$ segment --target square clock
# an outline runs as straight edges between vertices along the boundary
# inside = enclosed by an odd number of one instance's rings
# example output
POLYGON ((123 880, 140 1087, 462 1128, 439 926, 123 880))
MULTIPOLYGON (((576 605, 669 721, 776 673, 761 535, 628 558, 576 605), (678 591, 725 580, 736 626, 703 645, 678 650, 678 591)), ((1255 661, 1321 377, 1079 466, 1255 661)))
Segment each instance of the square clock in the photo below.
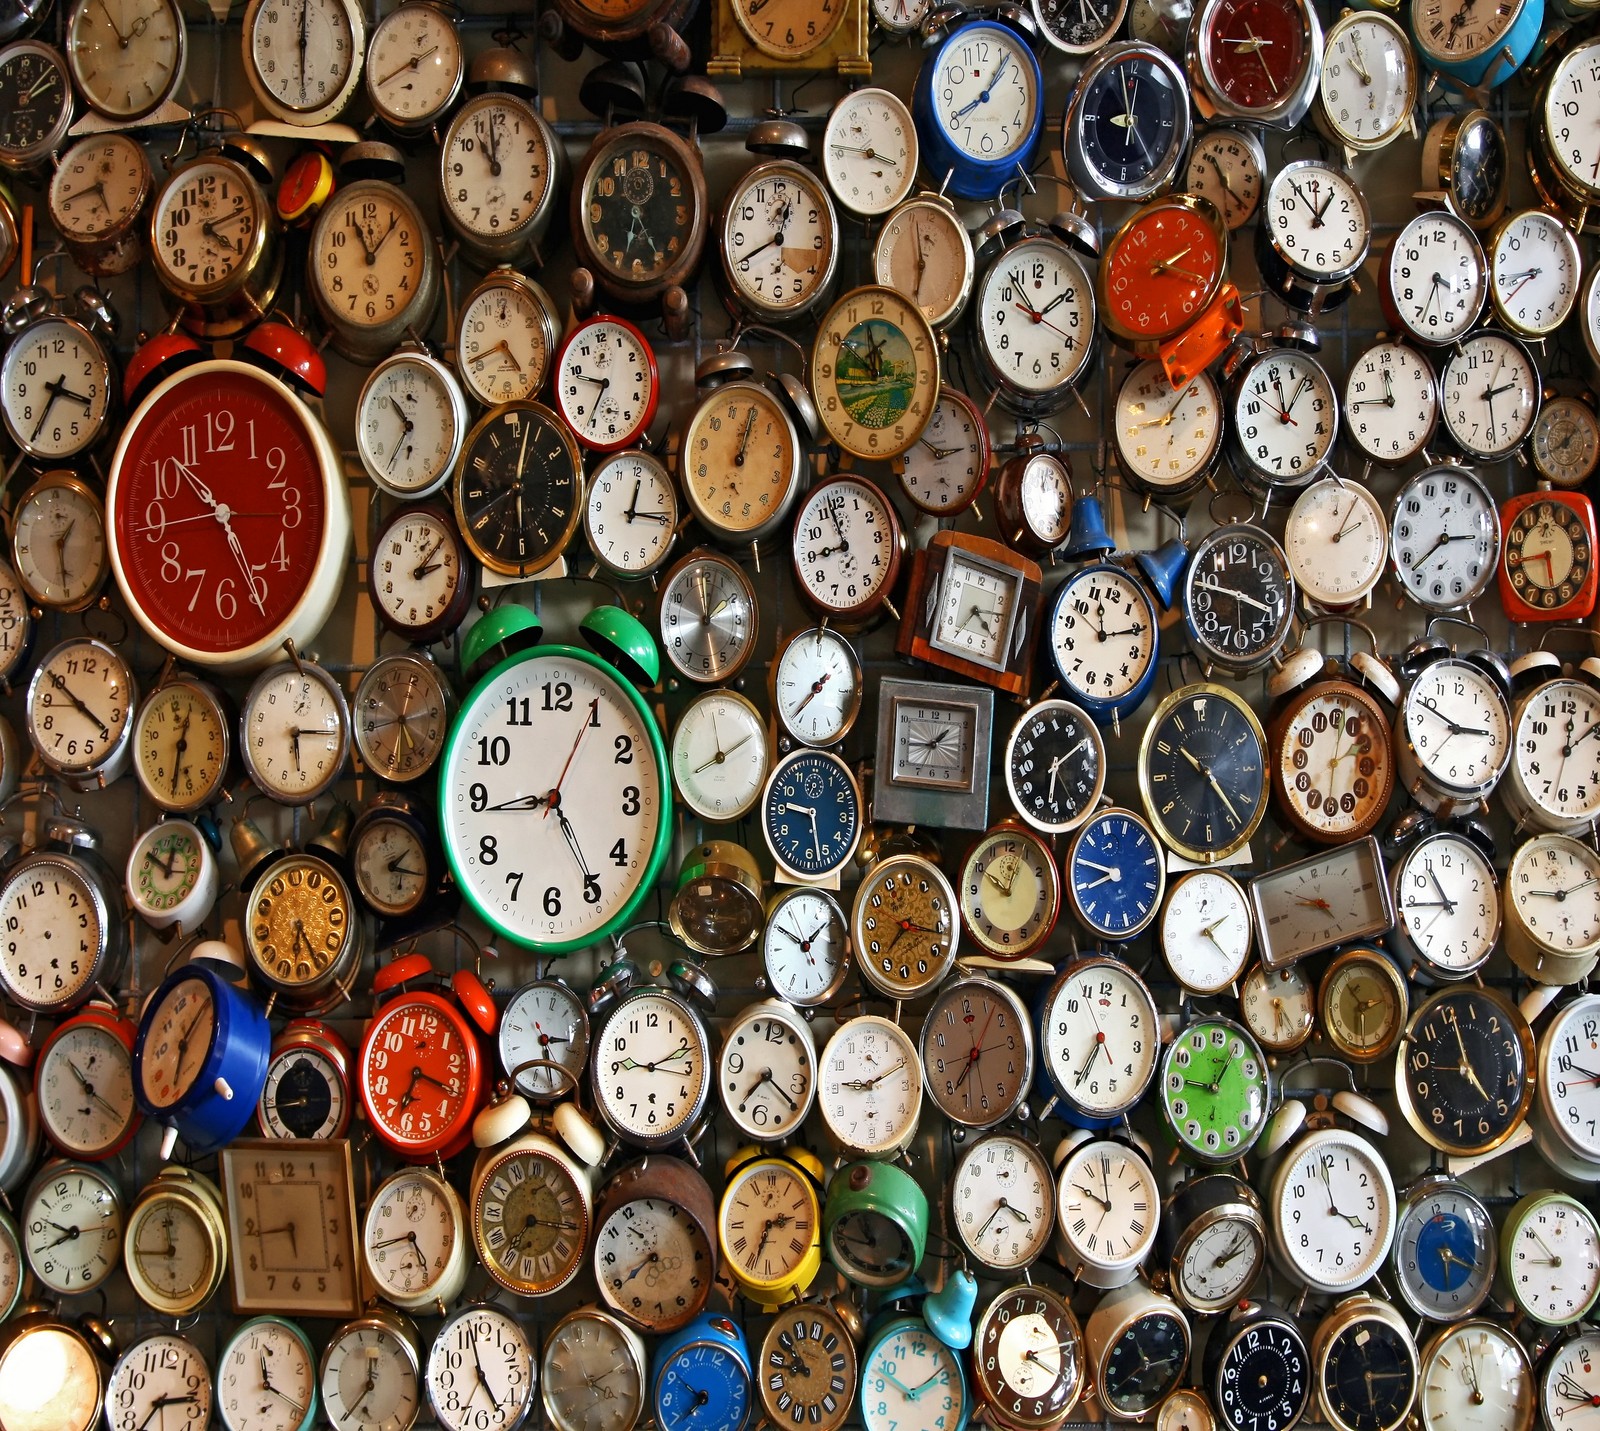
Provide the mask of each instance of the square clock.
POLYGON ((978 830, 986 829, 994 691, 985 688, 949 683, 887 678, 880 682, 877 732, 873 820, 887 823, 929 825, 978 830))
POLYGON ((343 1319, 359 1314, 362 1306, 351 1154, 348 1140, 239 1140, 221 1150, 220 1170, 230 1239, 230 1268, 234 1310, 241 1314, 274 1313, 343 1319))

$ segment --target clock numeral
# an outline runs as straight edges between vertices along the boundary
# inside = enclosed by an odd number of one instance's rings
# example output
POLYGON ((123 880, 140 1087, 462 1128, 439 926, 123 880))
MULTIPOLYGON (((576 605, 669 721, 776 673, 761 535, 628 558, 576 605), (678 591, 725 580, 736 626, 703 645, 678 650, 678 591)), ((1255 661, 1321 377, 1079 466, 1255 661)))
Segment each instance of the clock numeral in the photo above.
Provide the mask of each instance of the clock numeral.
POLYGON ((619 838, 612 847, 609 853, 613 863, 619 867, 626 868, 629 861, 624 838, 619 838))
POLYGON ((487 834, 480 838, 479 860, 483 865, 492 865, 499 861, 496 836, 487 834))
POLYGON ((553 918, 561 914, 561 892, 558 886, 550 886, 545 890, 543 898, 543 908, 546 915, 553 918))
POLYGON ((509 727, 531 726, 532 722, 531 708, 531 697, 513 697, 509 699, 507 715, 507 723, 509 727))
POLYGON ((488 765, 503 766, 509 762, 510 752, 510 742, 503 736, 491 738, 480 738, 478 760, 480 766, 488 765))
POLYGON ((506 883, 510 888, 509 900, 513 903, 517 902, 520 891, 520 887, 524 877, 523 872, 508 872, 505 877, 506 883))
POLYGON ((547 682, 542 685, 543 699, 542 710, 547 711, 557 711, 570 712, 572 708, 573 692, 570 683, 563 681, 547 682))

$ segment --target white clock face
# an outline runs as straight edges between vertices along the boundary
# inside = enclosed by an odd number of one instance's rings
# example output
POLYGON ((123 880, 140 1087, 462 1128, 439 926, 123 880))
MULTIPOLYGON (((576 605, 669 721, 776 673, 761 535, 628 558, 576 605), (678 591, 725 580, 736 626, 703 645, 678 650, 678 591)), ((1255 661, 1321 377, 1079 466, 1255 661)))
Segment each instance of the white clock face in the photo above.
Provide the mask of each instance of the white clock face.
POLYGON ((1345 382, 1344 429, 1361 452, 1376 463, 1399 464, 1417 454, 1430 438, 1438 421, 1438 388, 1431 366, 1414 349, 1404 344, 1383 339, 1356 357, 1345 382))
POLYGON ((1548 834, 1529 841, 1515 852, 1507 874, 1506 894, 1529 932, 1546 947, 1561 952, 1589 953, 1600 941, 1600 856, 1576 838, 1548 834))
POLYGON ((49 1011, 69 1006, 84 994, 91 980, 98 976, 106 936, 101 923, 101 905, 77 864, 62 855, 48 855, 9 874, 0 890, 0 976, 9 995, 28 1009, 49 1011))
POLYGON ((901 34, 908 33, 919 25, 929 6, 930 0, 871 0, 871 11, 873 19, 890 33, 901 34))
POLYGON ((1272 238, 1283 257, 1296 269, 1318 280, 1345 276, 1360 262, 1370 243, 1371 228, 1366 203, 1354 179, 1335 167, 1314 160, 1281 168, 1268 185, 1264 201, 1262 223, 1269 225, 1272 238))
POLYGON ((221 1420, 228 1431, 297 1431, 316 1395, 316 1368, 310 1348, 289 1324, 274 1318, 262 1318, 241 1327, 220 1357, 217 1379, 217 1399, 221 1420))
POLYGON ((815 1097, 817 1067, 815 1047, 808 1033, 790 1019, 758 1004, 729 1025, 718 1061, 718 1084, 723 1106, 740 1131, 755 1139, 769 1140, 785 1137, 802 1123, 815 1097))
POLYGON ((894 289, 915 303, 930 323, 937 326, 954 321, 970 291, 975 263, 970 237, 952 206, 934 195, 911 199, 886 217, 874 250, 874 281, 894 289))
POLYGON ((63 459, 80 453, 97 439, 105 424, 110 398, 110 371, 99 345, 77 324, 61 318, 48 318, 27 328, 9 345, 0 369, 0 395, 11 434, 25 450, 42 459, 63 459))
POLYGON ((1097 702, 1116 701, 1130 694, 1143 679, 1156 655, 1158 620, 1150 597, 1134 578, 1114 566, 1098 566, 1070 575, 1054 608, 1047 638, 1071 695, 1097 702))
POLYGON ((28 727, 30 738, 48 765, 71 774, 91 771, 104 764, 124 742, 137 695, 130 673, 117 653, 96 641, 70 641, 52 650, 34 676, 29 692, 28 727))
POLYGON ((592 1063, 600 1107, 620 1132, 650 1142, 664 1142, 690 1131, 690 1123, 704 1105, 709 1058, 704 1028, 678 1001, 659 991, 646 991, 627 1000, 612 1014, 597 1040, 592 1063))
POLYGON ((1297 499, 1286 522, 1284 547, 1292 572, 1302 591, 1317 603, 1332 607, 1348 606, 1360 600, 1382 576, 1387 550, 1387 522, 1380 504, 1367 487, 1332 477, 1311 483, 1297 499))
POLYGON ((594 469, 587 495, 584 523, 591 549, 603 564, 619 574, 630 578, 642 576, 655 569, 666 558, 675 536, 679 518, 676 489, 664 466, 648 452, 630 451, 611 456, 594 469))
POLYGON ((774 677, 774 705, 787 733, 803 743, 816 746, 831 745, 844 735, 859 704, 861 677, 859 663, 845 638, 820 626, 798 634, 780 653, 774 677))
POLYGON ((1414 12, 1412 27, 1424 56, 1433 55, 1452 63, 1460 63, 1484 55, 1499 43, 1521 12, 1521 5, 1508 4, 1481 11, 1462 10, 1455 0, 1419 0, 1414 12))
POLYGON ((1525 1211, 1509 1241, 1506 1274, 1518 1304, 1534 1319, 1553 1327, 1573 1323, 1592 1303, 1600 1286, 1600 1231, 1591 1212, 1571 1199, 1552 1195, 1525 1211))
POLYGON ((420 1394, 413 1355, 387 1326, 364 1320, 335 1334, 324 1355, 320 1383, 324 1409, 333 1424, 359 1427, 363 1431, 406 1431, 414 1422, 420 1408, 420 1394))
POLYGON ((759 314, 788 314, 804 308, 814 301, 833 273, 837 250, 838 228, 831 201, 818 179, 786 160, 758 166, 728 197, 723 227, 725 265, 737 297, 759 314))
POLYGON ((869 88, 854 91, 840 100, 829 116, 823 139, 822 164, 831 189, 840 202, 854 213, 868 217, 885 213, 906 197, 915 179, 917 164, 917 141, 911 114, 899 97, 884 89, 869 88))
POLYGON ((735 1174, 730 1180, 719 1211, 721 1237, 728 1255, 738 1264, 745 1276, 770 1285, 793 1272, 812 1245, 816 1232, 814 1199, 803 1182, 801 1171, 784 1161, 759 1161, 735 1174))
POLYGON ((154 261, 164 269, 169 282, 181 288, 208 290, 227 282, 252 248, 256 231, 265 217, 257 209, 257 192, 234 164, 205 160, 186 166, 170 179, 158 198, 152 226, 154 261))
POLYGON ((534 220, 543 204, 550 179, 551 160, 545 135, 531 109, 518 97, 490 92, 469 100, 450 122, 441 156, 441 192, 451 217, 465 232, 497 238, 512 234, 534 220))
POLYGON ((1498 779, 1509 755, 1510 720, 1505 700, 1486 672, 1458 660, 1437 661, 1420 673, 1404 699, 1404 728, 1420 763, 1448 788, 1466 790, 1486 789, 1498 779))
MULTIPOLYGON (((1487 1319, 1470 1321, 1432 1343, 1421 1369, 1419 1409, 1425 1431, 1500 1431, 1532 1424, 1534 1413, 1533 1377, 1526 1352, 1513 1334, 1487 1319)), ((1578 1418, 1559 1414, 1546 1423, 1566 1430, 1584 1423, 1578 1418)))
POLYGON ((1492 581, 1499 549, 1499 521, 1494 503, 1480 482, 1465 469, 1452 466, 1426 469, 1408 480, 1395 499, 1391 524, 1391 560, 1399 580, 1412 600, 1434 611, 1451 611, 1470 603, 1492 581))
POLYGON ((285 109, 308 116, 333 104, 349 84, 352 73, 361 62, 350 14, 341 0, 262 0, 247 38, 247 58, 262 89, 285 109))
POLYGON ((534 1394, 533 1349, 518 1322, 510 1313, 486 1306, 473 1306, 445 1323, 430 1349, 425 1369, 426 1387, 434 1415, 445 1431, 502 1431, 522 1423, 534 1394), (477 1389, 483 1401, 472 1395, 477 1389))
POLYGON ((943 389, 929 422, 920 439, 902 458, 901 483, 908 496, 922 510, 942 515, 952 514, 968 508, 978 495, 986 479, 989 456, 989 444, 982 414, 963 396, 948 388, 943 389))
POLYGON ((1224 1309, 1250 1287, 1259 1273, 1264 1252, 1259 1231, 1244 1219, 1230 1216, 1216 1219, 1185 1243, 1182 1260, 1175 1270, 1186 1300, 1195 1306, 1210 1309, 1224 1309))
POLYGON ((1338 418, 1337 401, 1325 370, 1310 355, 1279 348, 1254 361, 1234 401, 1234 420, 1240 448, 1249 466, 1269 481, 1293 483, 1306 477, 1327 459, 1336 435, 1338 418))
POLYGON ((1054 1220, 1054 1180, 1039 1151, 1024 1139, 1009 1134, 996 1134, 977 1143, 963 1155, 952 1177, 951 1200, 957 1234, 970 1252, 985 1267, 1008 1272, 1031 1264, 1048 1244, 1054 1220))
POLYGON ((633 325, 611 318, 592 319, 575 332, 563 350, 553 380, 559 410, 579 441, 597 449, 614 450, 638 438, 655 406, 656 372, 654 357, 644 337, 633 325))
POLYGON ((642 1411, 643 1393, 638 1357, 625 1329, 608 1316, 593 1310, 562 1321, 558 1334, 547 1337, 543 1368, 542 1391, 546 1408, 557 1431, 632 1431, 642 1411))
POLYGON ((1583 680, 1559 679, 1535 688, 1518 711, 1513 758, 1520 783, 1538 809, 1562 827, 1585 825, 1600 815, 1600 747, 1594 736, 1600 733, 1600 692, 1583 680))
POLYGON ((278 798, 293 798, 303 802, 338 778, 347 744, 347 715, 341 696, 330 680, 287 665, 256 683, 242 718, 246 757, 253 776, 266 792, 278 798))
POLYGON ((934 620, 933 638, 940 646, 986 665, 999 666, 1005 662, 1017 589, 1016 573, 999 571, 952 556, 944 576, 941 599, 934 620))
POLYGON ((206 1361, 196 1347, 183 1337, 166 1333, 148 1337, 129 1348, 120 1358, 107 1381, 107 1420, 110 1431, 141 1431, 159 1423, 165 1408, 171 1407, 174 1422, 181 1417, 186 1425, 203 1427, 209 1424, 213 1397, 212 1379, 206 1361))
MULTIPOLYGON (((313 237, 310 269, 328 311, 341 323, 355 329, 380 327, 405 314, 415 302, 427 258, 426 247, 432 240, 417 211, 389 184, 368 181, 337 192, 318 219, 313 237)), ((269 4, 282 4, 285 0, 264 0, 269 4)))
POLYGON ((69 239, 91 240, 131 222, 148 192, 150 172, 146 158, 136 142, 128 136, 114 133, 83 138, 65 153, 50 182, 50 214, 61 233, 69 239))
POLYGON ((889 552, 895 529, 886 498, 871 484, 843 478, 813 490, 797 516, 793 541, 795 566, 811 601, 824 608, 851 611, 863 606, 882 591, 892 570, 889 552))
POLYGON ((1321 81, 1323 111, 1336 133, 1356 145, 1367 148, 1394 136, 1407 120, 1416 95, 1416 70, 1408 39, 1387 16, 1357 15, 1336 26, 1327 37, 1321 81))
POLYGON ((1007 387, 1028 398, 1051 394, 1075 380, 1086 364, 1092 347, 1095 319, 1092 290, 1081 264, 1061 242, 1050 238, 1025 240, 997 258, 985 273, 978 297, 978 338, 989 363, 1007 387))
POLYGON ((48 605, 71 608, 87 600, 103 578, 107 565, 103 510, 91 495, 71 485, 53 483, 39 487, 26 497, 13 518, 12 547, 17 572, 35 598, 48 605))
POLYGON ((368 1269, 381 1291, 401 1305, 417 1305, 444 1278, 458 1252, 463 1230, 450 1197, 434 1174, 417 1171, 401 1171, 381 1185, 368 1209, 363 1228, 363 1254, 368 1269))
POLYGON ((1184 487, 1209 466, 1223 437, 1222 402, 1214 380, 1202 370, 1175 394, 1160 361, 1152 359, 1131 371, 1118 392, 1113 419, 1114 435, 1120 461, 1133 478, 1157 490, 1184 487))
POLYGON ((1592 1160, 1600 1162, 1600 996, 1583 995, 1562 1009, 1541 1038, 1543 1088, 1562 1140, 1592 1160))
POLYGON ((112 1272, 120 1259, 123 1233, 123 1213, 114 1185, 100 1172, 80 1164, 61 1164, 45 1168, 32 1187, 22 1211, 24 1243, 30 1269, 44 1284, 56 1292, 80 1294, 100 1285, 112 1272))
POLYGON ((1111 1270, 1138 1263, 1153 1244, 1160 1219, 1161 1194, 1151 1167, 1137 1151, 1118 1140, 1100 1139, 1080 1144, 1061 1167, 1058 1184, 1057 1224, 1074 1257, 1093 1268, 1111 1270))
POLYGON ((32 619, 26 596, 15 574, 4 561, 0 561, 0 673, 9 676, 14 673, 29 645, 32 632, 32 619))
MULTIPOLYGON (((1248 131, 1227 124, 1200 131, 1196 136, 1186 172, 1185 191, 1208 199, 1217 207, 1230 231, 1241 229, 1254 215, 1261 201, 1264 182, 1263 157, 1258 142, 1252 142, 1248 131)), ((1142 6, 1159 11, 1149 0, 1134 0, 1133 12, 1136 18, 1142 6)), ((1175 15, 1179 7, 1171 7, 1175 15)))
POLYGON ((131 1052, 109 1028, 94 1022, 74 1023, 52 1041, 41 1060, 36 1079, 41 1120, 55 1143, 71 1156, 100 1157, 122 1140, 134 1116, 131 1052))
POLYGON ((428 854, 422 838, 413 825, 399 818, 373 820, 365 824, 349 851, 351 870, 363 898, 378 914, 398 917, 416 910, 426 893, 430 877, 428 854))
POLYGON ((68 29, 68 50, 74 77, 88 102, 102 114, 117 119, 131 119, 148 114, 172 91, 181 75, 185 53, 184 21, 176 6, 165 0, 149 6, 127 0, 89 0, 74 7, 68 29))
POLYGON ((370 94, 395 118, 414 125, 438 114, 448 105, 460 78, 462 61, 459 38, 447 12, 433 4, 405 4, 385 17, 372 33, 367 56, 367 82, 370 94))
POLYGON ((1185 987, 1206 994, 1230 987, 1242 970, 1251 945, 1252 927, 1249 906, 1242 888, 1230 877, 1214 871, 1194 871, 1173 883, 1160 924, 1161 944, 1169 967, 1185 987))
POLYGON ((524 660, 479 693, 458 718, 447 755, 442 835, 453 854, 457 874, 479 907, 493 910, 496 921, 530 942, 586 941, 632 902, 651 864, 663 807, 662 775, 644 716, 615 677, 584 660, 553 652, 524 660))
POLYGON ((571 1091, 582 1077, 588 1051, 588 1023, 579 997, 559 979, 535 980, 516 991, 502 1013, 498 1037, 502 1067, 526 1096, 552 1099, 571 1091), (560 1067, 530 1066, 537 1061, 560 1067), (563 1069, 573 1082, 563 1076, 563 1069))
POLYGON ((1149 1084, 1160 1046, 1152 999, 1131 969, 1112 959, 1102 958, 1085 963, 1059 982, 1044 1019, 1041 1058, 1046 1061, 1056 1086, 1070 1090, 1073 1103, 1092 1115, 1110 1118, 1130 1108, 1149 1084))
POLYGON ((1541 209, 1531 209, 1510 218, 1496 232, 1489 257, 1493 300, 1502 319, 1524 333, 1536 336, 1551 332, 1565 321, 1576 303, 1581 262, 1575 239, 1559 218, 1541 209))
POLYGON ((1595 1371, 1600 1359, 1600 1333, 1591 1330, 1578 1332, 1564 1338, 1553 1348, 1549 1360, 1541 1366, 1539 1374, 1539 1401, 1545 1425, 1567 1431, 1594 1431, 1600 1420, 1600 1375, 1595 1371))
POLYGON ((129 859, 126 893, 129 900, 144 917, 176 920, 180 909, 208 883, 213 866, 211 853, 197 828, 185 821, 164 821, 146 831, 135 844, 129 859))
POLYGON ((887 1019, 865 1015, 842 1025, 829 1041, 821 1060, 819 1107, 828 1129, 848 1148, 867 1154, 885 1154, 903 1145, 915 1129, 920 1112, 922 1080, 919 1057, 908 1035, 887 1019))
POLYGON ((1466 223, 1445 209, 1420 215, 1409 222, 1395 239, 1387 260, 1386 280, 1396 313, 1404 326, 1421 342, 1442 344, 1454 341, 1472 327, 1481 312, 1488 290, 1486 263, 1476 235, 1466 223))
POLYGON ((509 280, 483 286, 467 303, 459 319, 457 365, 468 390, 486 407, 532 397, 542 386, 551 361, 553 321, 538 293, 521 283, 509 280))
POLYGON ((1275 1179, 1276 1199, 1272 1212, 1288 1267, 1305 1284, 1321 1291, 1338 1291, 1362 1285, 1381 1265, 1392 1240, 1396 1215, 1395 1193, 1388 1169, 1380 1154, 1363 1138, 1339 1129, 1311 1134, 1299 1143, 1275 1179))
POLYGON ((1528 435, 1536 415, 1540 393, 1536 370, 1526 351, 1514 339, 1489 329, 1463 338, 1447 357, 1440 381, 1443 419, 1450 436, 1469 457, 1490 460, 1508 457, 1528 435))
POLYGON ((459 540, 449 518, 441 511, 420 507, 406 509, 404 517, 388 526, 377 549, 372 553, 373 577, 370 588, 382 610, 399 626, 422 628, 439 620, 455 599, 461 582, 467 578, 463 570, 459 540))
MULTIPOLYGON (((1018 827, 1008 826, 990 831, 968 857, 959 891, 963 924, 985 951, 999 958, 1021 957, 1045 939, 1059 912, 1059 879, 1050 849, 1018 827)), ((987 1088, 958 1093, 953 1082, 968 1063, 968 1052, 959 1049, 951 1067, 949 1097, 965 1105, 980 1100, 987 1103, 987 1088)), ((942 1069, 930 1065, 928 1072, 937 1098, 942 1069)))
POLYGON ((691 680, 708 683, 729 679, 749 657, 757 620, 755 595, 741 569, 730 560, 705 554, 675 569, 661 596, 659 620, 666 656, 679 673, 691 680))
POLYGON ((828 894, 799 888, 773 907, 763 933, 763 961, 774 995, 801 1006, 811 1006, 827 998, 841 979, 848 948, 848 931, 843 913, 828 894))
POLYGON ((1034 81, 1035 65, 1022 37, 990 25, 963 36, 940 53, 932 83, 938 119, 950 142, 968 157, 986 163, 997 162, 1021 151, 1035 127, 1039 98, 1034 81))
POLYGON ((1446 832, 1425 839, 1406 853, 1394 876, 1396 917, 1413 944, 1433 968, 1460 976, 1482 965, 1493 948, 1500 926, 1500 902, 1494 871, 1478 848, 1466 840, 1446 832))
POLYGON ((1542 118, 1549 141, 1549 151, 1561 176, 1575 185, 1578 193, 1593 193, 1598 186, 1592 141, 1596 113, 1593 86, 1600 75, 1600 46, 1592 42, 1573 47, 1560 57, 1544 91, 1542 118))
POLYGON ((671 762, 676 786, 691 809, 710 821, 728 822, 747 812, 758 800, 768 769, 768 747, 761 715, 750 703, 729 692, 718 690, 704 693, 684 710, 672 735, 671 762))
POLYGON ((1031 531, 1040 541, 1052 546, 1064 541, 1070 530, 1070 515, 1073 503, 1069 475, 1061 460, 1052 454, 1041 454, 1030 459, 1024 468, 1019 486, 1023 514, 1031 531))
POLYGON ((705 1300, 711 1269, 711 1250, 704 1231, 685 1209, 664 1197, 636 1197, 611 1213, 596 1231, 593 1253, 596 1282, 605 1301, 618 1313, 644 1326, 682 1321, 685 1306, 698 1306, 705 1300))

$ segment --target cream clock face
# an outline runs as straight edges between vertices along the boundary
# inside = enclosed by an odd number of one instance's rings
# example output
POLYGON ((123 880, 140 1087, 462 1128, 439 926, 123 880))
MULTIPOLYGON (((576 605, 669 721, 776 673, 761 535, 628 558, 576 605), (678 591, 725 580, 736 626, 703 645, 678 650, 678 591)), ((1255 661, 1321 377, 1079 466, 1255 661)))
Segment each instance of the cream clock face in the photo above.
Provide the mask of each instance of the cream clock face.
POLYGON ((353 72, 361 62, 350 11, 341 0, 262 0, 246 39, 248 60, 262 89, 288 111, 311 116, 333 104, 348 87, 353 72))
POLYGON ((363 1232, 363 1253, 370 1274, 383 1293, 402 1305, 412 1305, 440 1282, 456 1256, 463 1231, 455 1209, 436 1177, 420 1172, 403 1172, 392 1177, 379 1188, 367 1212, 363 1232))
POLYGON ((921 1072, 918 1054, 908 1035, 887 1019, 867 1015, 843 1025, 830 1040, 823 1055, 818 1100, 825 1123, 843 1145, 867 1153, 885 1153, 903 1145, 915 1129, 921 1106, 921 1072))
POLYGON ((789 1136, 803 1121, 815 1097, 817 1071, 815 1050, 810 1038, 788 1018, 758 1004, 730 1024, 719 1058, 719 1087, 725 1109, 741 1132, 763 1141, 789 1136))
POLYGON ((153 256, 176 288, 210 290, 229 282, 254 247, 254 236, 264 217, 258 210, 256 194, 244 183, 242 172, 230 163, 203 161, 188 165, 165 186, 158 200, 153 223, 153 256))
POLYGON ((354 329, 375 328, 389 323, 414 303, 428 257, 424 247, 433 241, 416 210, 385 183, 365 183, 336 194, 317 221, 311 256, 311 270, 329 312, 354 329))
POLYGON ((708 1064, 704 1029, 682 1006, 662 993, 645 992, 627 1000, 610 1018, 596 1042, 593 1061, 598 1100, 613 1125, 650 1143, 689 1131, 688 1123, 704 1105, 708 1064))
POLYGON ((1002 1132, 973 1145, 953 1174, 951 1198, 957 1235, 973 1255, 986 1267, 1006 1271, 1029 1265, 1048 1245, 1054 1218, 1053 1178, 1038 1149, 1023 1139, 1002 1132))
POLYGON ((184 19, 173 0, 140 3, 135 0, 84 0, 74 8, 68 27, 68 50, 75 80, 89 103, 102 114, 113 119, 135 119, 152 111, 172 92, 182 75, 186 48, 184 19))
POLYGON ((766 1286, 778 1283, 794 1272, 812 1246, 817 1233, 814 1198, 803 1182, 801 1171, 782 1160, 759 1160, 731 1178, 719 1212, 720 1234, 727 1254, 737 1262, 743 1275, 766 1286))

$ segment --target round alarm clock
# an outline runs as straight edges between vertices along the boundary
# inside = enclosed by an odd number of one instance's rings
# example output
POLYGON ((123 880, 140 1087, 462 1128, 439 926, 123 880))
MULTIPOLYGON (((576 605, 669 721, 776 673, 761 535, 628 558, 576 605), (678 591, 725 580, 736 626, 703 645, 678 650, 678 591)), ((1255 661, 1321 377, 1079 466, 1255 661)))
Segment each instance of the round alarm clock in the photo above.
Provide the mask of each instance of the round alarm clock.
POLYGON ((754 1374, 744 1333, 737 1324, 722 1314, 702 1313, 687 1325, 658 1341, 651 1370, 650 1404, 658 1426, 722 1427, 737 1431, 745 1425, 752 1405, 754 1374))

